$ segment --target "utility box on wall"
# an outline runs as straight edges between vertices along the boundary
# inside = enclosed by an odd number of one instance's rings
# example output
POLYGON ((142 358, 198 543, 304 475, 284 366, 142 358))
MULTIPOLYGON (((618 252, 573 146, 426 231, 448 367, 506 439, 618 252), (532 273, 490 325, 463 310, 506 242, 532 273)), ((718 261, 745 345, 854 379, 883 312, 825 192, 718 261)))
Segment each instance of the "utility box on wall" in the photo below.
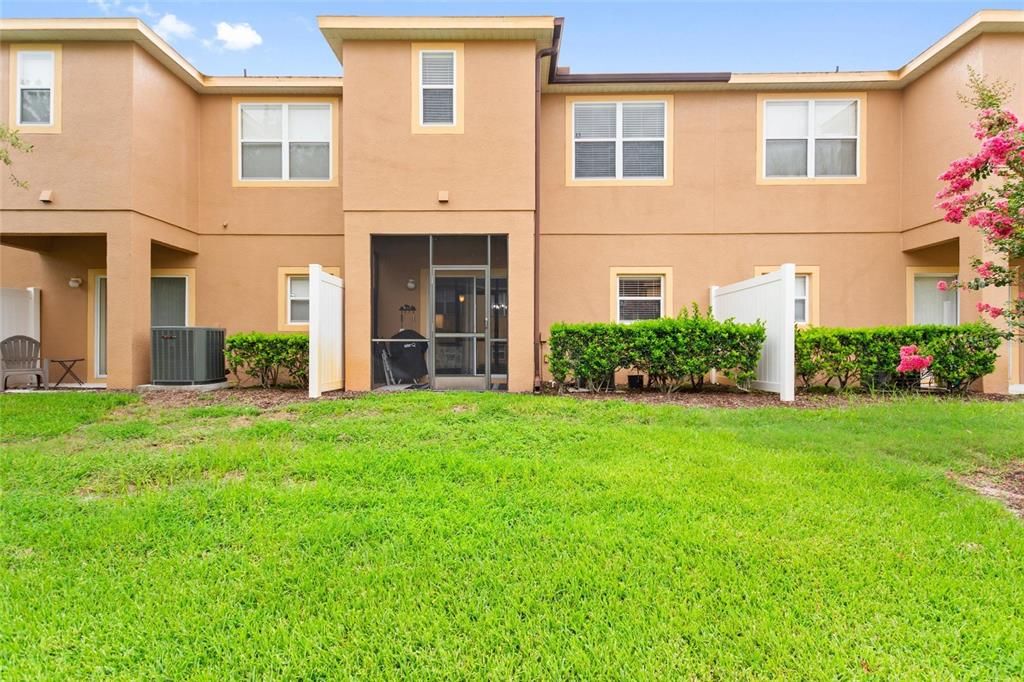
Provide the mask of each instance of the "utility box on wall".
POLYGON ((181 385, 215 383, 224 381, 225 375, 224 353, 225 329, 219 328, 176 326, 152 327, 151 364, 151 380, 154 385, 181 385))

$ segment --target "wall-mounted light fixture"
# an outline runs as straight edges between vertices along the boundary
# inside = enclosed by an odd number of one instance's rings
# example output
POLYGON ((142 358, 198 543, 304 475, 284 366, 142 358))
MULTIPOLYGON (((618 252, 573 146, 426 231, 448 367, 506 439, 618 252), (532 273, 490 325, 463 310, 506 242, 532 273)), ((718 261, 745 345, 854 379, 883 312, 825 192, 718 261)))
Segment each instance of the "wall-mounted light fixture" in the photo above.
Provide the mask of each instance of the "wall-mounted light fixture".
POLYGON ((406 283, 406 285, 407 289, 411 291, 416 289, 417 285, 417 281, 413 278, 409 278, 406 283))
POLYGON ((83 280, 79 277, 71 277, 68 281, 68 286, 71 288, 79 288, 81 285, 83 280))

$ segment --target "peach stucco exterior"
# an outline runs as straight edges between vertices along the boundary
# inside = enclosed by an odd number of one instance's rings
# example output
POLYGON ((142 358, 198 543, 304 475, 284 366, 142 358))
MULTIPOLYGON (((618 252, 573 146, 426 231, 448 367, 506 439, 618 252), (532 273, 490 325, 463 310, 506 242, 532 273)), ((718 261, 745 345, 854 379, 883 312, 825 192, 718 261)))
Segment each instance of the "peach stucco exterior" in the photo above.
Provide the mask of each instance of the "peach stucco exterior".
MULTIPOLYGON (((831 327, 907 323, 910 268, 950 269, 966 275, 971 257, 982 253, 982 240, 965 227, 946 225, 933 207, 938 175, 949 161, 971 151, 970 111, 957 102, 969 67, 1015 85, 1012 108, 1024 111, 1024 11, 978 14, 903 69, 891 72, 816 74, 734 74, 714 82, 664 78, 556 80, 549 75, 550 53, 538 58, 538 50, 557 48, 559 22, 550 17, 496 18, 321 18, 322 32, 346 70, 342 78, 220 78, 201 75, 137 20, 0 20, 0 120, 13 122, 11 45, 60 44, 61 131, 54 133, 23 133, 35 150, 15 156, 14 171, 30 188, 0 182, 0 277, 3 287, 39 287, 43 290, 42 344, 47 357, 87 357, 88 378, 114 388, 130 388, 149 381, 150 276, 156 271, 188 272, 194 295, 193 324, 240 331, 280 328, 281 270, 316 263, 339 269, 345 282, 345 388, 371 388, 371 240, 378 235, 502 235, 508 237, 508 390, 531 391, 536 381, 535 342, 556 321, 606 321, 611 305, 610 271, 666 272, 675 311, 692 303, 707 306, 709 287, 751 277, 757 268, 791 262, 815 272, 815 323, 831 327), (839 92, 858 98, 863 116, 861 172, 856 182, 759 183, 759 96, 790 93, 804 98, 839 92), (666 141, 672 177, 655 187, 612 182, 583 186, 567 181, 567 119, 573 97, 601 97, 613 101, 654 94, 670 103, 666 141), (330 102, 336 113, 332 131, 333 179, 321 186, 246 185, 237 181, 237 108, 242 101, 330 102), (415 51, 418 44, 456 46, 461 61, 458 130, 428 135, 415 122, 415 51), (108 374, 94 376, 90 271, 108 277, 108 374), (72 276, 85 280, 79 289, 67 286, 72 276)), ((1003 393, 1024 382, 1020 349, 1008 344, 983 389, 1003 393)), ((976 319, 978 298, 997 304, 1007 292, 964 292, 959 303, 961 321, 976 319)), ((387 293, 389 307, 405 302, 426 308, 423 280, 416 291, 387 293)))

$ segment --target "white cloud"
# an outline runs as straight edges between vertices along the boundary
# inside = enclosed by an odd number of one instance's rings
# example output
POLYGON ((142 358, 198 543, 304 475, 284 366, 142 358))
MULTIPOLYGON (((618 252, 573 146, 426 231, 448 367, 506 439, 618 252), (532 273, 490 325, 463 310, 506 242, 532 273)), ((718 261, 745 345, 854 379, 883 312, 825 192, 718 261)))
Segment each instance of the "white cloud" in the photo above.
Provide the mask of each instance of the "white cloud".
POLYGON ((195 28, 186 22, 179 19, 173 14, 167 13, 159 20, 154 28, 155 32, 165 39, 170 40, 175 38, 188 39, 192 38, 195 33, 195 28))
POLYGON ((159 13, 152 8, 148 0, 147 0, 141 5, 129 5, 125 6, 125 10, 129 13, 138 16, 143 16, 153 18, 159 16, 159 13))
MULTIPOLYGON (((238 51, 243 51, 262 44, 263 38, 248 23, 244 22, 233 24, 219 21, 216 25, 217 33, 215 39, 219 47, 227 50, 238 51)), ((210 41, 203 41, 208 46, 215 44, 210 41)))
POLYGON ((104 14, 110 15, 121 5, 121 0, 88 0, 88 3, 95 6, 104 14))

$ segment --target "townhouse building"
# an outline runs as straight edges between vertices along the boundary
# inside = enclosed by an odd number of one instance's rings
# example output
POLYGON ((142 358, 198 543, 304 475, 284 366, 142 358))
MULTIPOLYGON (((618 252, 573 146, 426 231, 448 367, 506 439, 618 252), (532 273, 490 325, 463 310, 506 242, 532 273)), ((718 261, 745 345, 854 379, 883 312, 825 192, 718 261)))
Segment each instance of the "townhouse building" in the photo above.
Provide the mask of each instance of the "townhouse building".
MULTIPOLYGON (((940 172, 976 145, 968 124, 974 114, 958 101, 970 68, 1014 85, 1011 107, 1024 112, 1024 11, 985 11, 974 15, 907 64, 886 71, 807 73, 575 73, 558 62, 564 22, 556 17, 319 17, 319 29, 345 71, 343 77, 228 77, 203 75, 139 19, 2 19, 0 27, 0 116, 35 148, 15 157, 14 170, 27 189, 5 182, 0 193, 0 278, 4 287, 40 287, 42 294, 41 338, 44 356, 85 357, 89 381, 126 389, 149 381, 151 325, 214 325, 236 331, 304 331, 309 323, 307 265, 317 262, 344 279, 344 356, 346 389, 367 390, 385 382, 374 345, 408 332, 426 339, 431 382, 437 388, 530 390, 544 377, 543 341, 555 321, 628 321, 675 314, 693 302, 707 306, 710 287, 739 280, 796 262, 798 323, 833 327, 976 320, 978 302, 1003 303, 1009 291, 941 292, 938 281, 968 276, 970 257, 984 253, 981 236, 966 226, 948 225, 934 206, 940 172)), ((983 390, 1006 393, 1024 386, 1021 346, 1008 341, 983 390)))

